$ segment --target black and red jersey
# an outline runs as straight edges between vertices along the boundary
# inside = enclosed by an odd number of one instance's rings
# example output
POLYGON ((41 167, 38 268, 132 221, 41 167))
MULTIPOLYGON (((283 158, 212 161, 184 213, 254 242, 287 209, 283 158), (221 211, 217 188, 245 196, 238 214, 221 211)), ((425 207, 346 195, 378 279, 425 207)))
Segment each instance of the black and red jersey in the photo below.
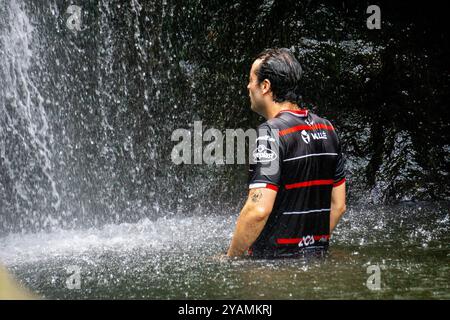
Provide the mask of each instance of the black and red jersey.
POLYGON ((340 142, 333 126, 328 120, 321 118, 305 109, 281 111, 278 115, 259 126, 256 142, 256 148, 253 152, 253 160, 250 165, 249 180, 249 188, 270 188, 277 191, 274 207, 260 235, 249 249, 249 255, 256 257, 280 257, 291 256, 311 250, 324 250, 328 249, 329 237, 330 209, 332 188, 345 182, 344 159, 341 150, 340 142))

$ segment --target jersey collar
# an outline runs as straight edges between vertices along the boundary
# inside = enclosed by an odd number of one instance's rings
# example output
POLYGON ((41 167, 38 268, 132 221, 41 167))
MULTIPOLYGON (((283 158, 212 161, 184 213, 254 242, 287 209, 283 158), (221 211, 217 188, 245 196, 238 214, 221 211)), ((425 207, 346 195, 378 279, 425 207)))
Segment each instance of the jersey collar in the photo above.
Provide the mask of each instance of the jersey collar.
POLYGON ((296 116, 303 117, 307 117, 308 115, 308 111, 307 109, 303 109, 297 110, 290 109, 286 110, 282 110, 274 117, 278 117, 280 114, 284 113, 288 113, 292 114, 296 116))

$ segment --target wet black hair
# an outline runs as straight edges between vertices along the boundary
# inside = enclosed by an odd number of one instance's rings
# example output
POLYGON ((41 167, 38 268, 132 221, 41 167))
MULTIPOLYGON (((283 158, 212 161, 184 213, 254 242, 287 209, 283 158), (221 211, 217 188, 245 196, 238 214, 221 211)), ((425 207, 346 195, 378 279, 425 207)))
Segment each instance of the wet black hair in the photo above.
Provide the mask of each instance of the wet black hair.
POLYGON ((266 79, 270 80, 273 97, 274 102, 282 102, 287 101, 301 105, 300 104, 301 100, 300 85, 300 81, 302 74, 302 67, 290 50, 286 48, 270 48, 263 51, 257 55, 256 59, 261 59, 262 61, 256 73, 259 84, 266 79))

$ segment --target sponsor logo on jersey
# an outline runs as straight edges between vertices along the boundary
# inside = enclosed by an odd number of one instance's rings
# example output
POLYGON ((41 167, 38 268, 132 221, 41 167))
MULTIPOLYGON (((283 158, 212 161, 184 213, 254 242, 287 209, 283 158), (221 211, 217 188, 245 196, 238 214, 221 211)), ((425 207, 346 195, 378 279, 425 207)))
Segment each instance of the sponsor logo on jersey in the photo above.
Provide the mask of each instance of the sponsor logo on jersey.
POLYGON ((308 144, 311 140, 311 136, 314 140, 327 139, 327 135, 325 131, 315 132, 313 132, 309 134, 306 130, 302 130, 301 132, 301 136, 304 142, 308 144))
POLYGON ((300 241, 298 245, 300 247, 305 247, 311 245, 315 243, 314 236, 312 235, 307 235, 309 236, 304 236, 300 241))
POLYGON ((301 132, 301 136, 304 142, 308 144, 310 141, 310 137, 306 130, 302 130, 301 132))
POLYGON ((268 149, 267 147, 263 145, 259 145, 253 152, 253 157, 256 163, 257 162, 269 162, 274 160, 277 158, 277 154, 272 150, 268 149))
POLYGON ((327 135, 325 131, 320 131, 322 132, 312 133, 311 134, 311 135, 315 140, 320 139, 327 139, 327 135))
POLYGON ((275 139, 270 137, 269 135, 267 135, 259 137, 255 140, 257 141, 261 140, 266 141, 275 142, 275 139))

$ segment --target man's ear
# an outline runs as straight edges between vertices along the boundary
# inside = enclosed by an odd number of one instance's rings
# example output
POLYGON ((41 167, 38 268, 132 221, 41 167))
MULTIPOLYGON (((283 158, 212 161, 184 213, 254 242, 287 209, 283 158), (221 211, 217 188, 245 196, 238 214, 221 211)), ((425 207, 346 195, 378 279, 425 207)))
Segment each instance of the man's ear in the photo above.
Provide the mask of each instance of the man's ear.
POLYGON ((269 80, 268 79, 264 79, 262 83, 261 84, 261 89, 263 94, 265 94, 269 92, 270 92, 271 88, 271 84, 269 80))

